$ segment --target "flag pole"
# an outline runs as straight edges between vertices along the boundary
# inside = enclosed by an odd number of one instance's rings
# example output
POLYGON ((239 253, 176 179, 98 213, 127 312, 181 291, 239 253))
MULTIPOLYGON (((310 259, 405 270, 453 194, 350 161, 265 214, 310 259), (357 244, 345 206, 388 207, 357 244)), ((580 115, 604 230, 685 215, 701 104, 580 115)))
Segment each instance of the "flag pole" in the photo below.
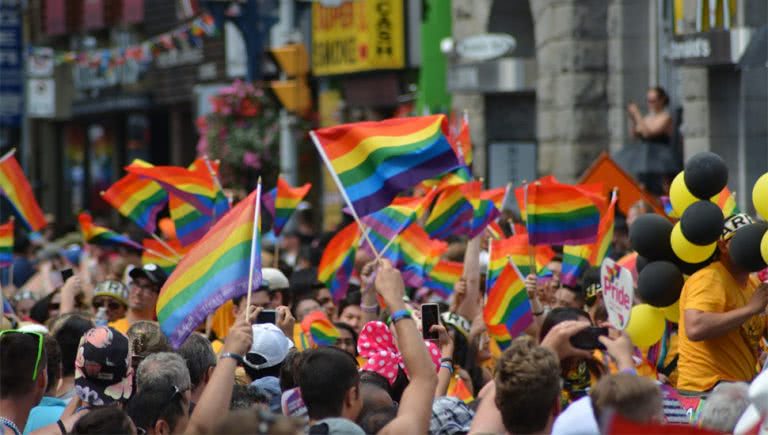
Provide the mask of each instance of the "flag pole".
MULTIPOLYGON (((255 208, 253 220, 253 225, 249 266, 248 286, 246 304, 246 321, 250 322, 250 312, 251 298, 253 287, 253 278, 254 274, 256 256, 261 254, 256 252, 257 250, 257 246, 258 242, 257 238, 259 235, 259 220, 261 196, 261 177, 259 177, 257 184, 257 191, 255 208)), ((259 271, 259 275, 261 276, 261 271, 259 271)))
MULTIPOLYGON (((528 241, 528 248, 529 262, 531 273, 536 275, 538 271, 537 271, 535 259, 535 252, 533 247, 530 241, 530 235, 528 241)), ((526 226, 528 226, 530 221, 530 217, 528 201, 528 192, 530 183, 526 183, 524 186, 524 201, 526 213, 526 226)), ((530 231, 527 232, 530 234, 530 231)))
POLYGON ((377 255, 375 259, 377 263, 385 253, 395 241, 399 236, 399 232, 387 242, 387 243, 377 255))
POLYGON ((154 233, 149 233, 153 238, 155 240, 159 243, 178 258, 182 257, 183 256, 179 253, 157 235, 154 233))
POLYGON ((316 136, 314 131, 310 131, 310 136, 326 166, 337 185, 352 215, 359 227, 366 241, 369 245, 376 257, 380 257, 379 253, 373 244, 365 230, 365 226, 360 219, 342 183, 332 166, 331 163, 316 136))
POLYGON ((151 254, 159 257, 164 259, 165 260, 173 263, 177 263, 180 259, 180 257, 175 258, 177 259, 172 259, 169 257, 157 251, 150 248, 145 247, 144 250, 151 254))
POLYGON ((4 161, 8 158, 14 155, 16 151, 16 148, 14 147, 1 157, 0 158, 0 162, 4 161))

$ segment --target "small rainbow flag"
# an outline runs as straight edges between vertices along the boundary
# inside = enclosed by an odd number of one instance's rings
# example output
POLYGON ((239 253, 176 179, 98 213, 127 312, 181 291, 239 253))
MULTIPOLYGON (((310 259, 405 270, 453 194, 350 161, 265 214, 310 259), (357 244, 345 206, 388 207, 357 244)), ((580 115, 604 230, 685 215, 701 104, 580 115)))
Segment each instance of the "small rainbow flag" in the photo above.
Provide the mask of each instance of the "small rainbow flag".
POLYGON ((430 237, 443 239, 461 232, 463 226, 465 231, 470 226, 466 224, 473 220, 475 211, 475 207, 472 201, 479 203, 479 198, 480 182, 470 182, 458 185, 448 186, 440 193, 430 214, 424 226, 424 228, 430 237), (478 194, 477 198, 472 194, 478 194))
POLYGON ((203 177, 209 178, 213 184, 214 191, 213 204, 213 216, 216 220, 225 214, 231 209, 230 201, 222 190, 219 179, 219 172, 220 164, 218 160, 212 161, 205 157, 197 157, 188 167, 189 170, 197 173, 203 177))
POLYGON ((213 223, 213 217, 202 214, 190 204, 180 199, 173 194, 169 194, 169 214, 174 223, 177 239, 185 246, 190 246, 194 244, 204 236, 210 228, 213 223))
POLYGON ((544 270, 546 265, 555 257, 555 253, 549 246, 543 245, 533 247, 534 258, 536 265, 536 271, 531 269, 530 260, 530 246, 528 242, 528 235, 524 233, 515 235, 505 239, 497 240, 491 240, 489 246, 489 256, 488 269, 486 277, 486 289, 490 289, 498 278, 510 260, 525 277, 531 274, 536 274, 540 271, 544 270))
POLYGON ((454 286, 462 276, 463 272, 463 263, 445 260, 440 260, 430 271, 424 285, 440 295, 445 300, 449 299, 454 290, 454 286))
POLYGON ((550 245, 577 244, 593 243, 596 239, 600 220, 600 210, 589 196, 573 186, 562 184, 535 184, 527 186, 527 229, 530 243, 534 245, 546 244, 550 245))
POLYGON ((727 185, 723 190, 710 200, 719 206, 722 210, 725 217, 727 218, 733 215, 740 213, 740 210, 737 204, 733 195, 730 191, 727 185))
POLYGON ((102 246, 125 246, 142 251, 142 246, 128 237, 105 227, 94 225, 92 218, 89 214, 84 212, 78 216, 78 220, 85 243, 102 246))
POLYGON ((512 338, 509 333, 505 325, 486 325, 489 337, 495 341, 501 350, 505 350, 511 344, 512 338))
POLYGON ((44 215, 34 197, 32 189, 19 164, 15 157, 12 153, 7 153, 0 161, 0 193, 6 197, 13 207, 16 213, 25 227, 32 231, 39 231, 47 225, 44 215))
POLYGON ((416 223, 412 223, 400 235, 395 243, 396 247, 397 258, 396 267, 402 271, 405 282, 408 286, 416 288, 423 286, 425 281, 433 267, 435 266, 448 247, 447 243, 439 240, 430 239, 427 233, 416 223))
POLYGON ((218 199, 219 195, 212 178, 202 167, 191 170, 186 168, 173 166, 157 166, 147 167, 130 165, 125 168, 128 172, 149 180, 155 181, 169 193, 188 203, 205 215, 214 216, 224 206, 218 199))
POLYGON ((480 198, 484 200, 488 200, 492 202, 495 207, 500 211, 503 209, 503 205, 509 190, 509 186, 501 187, 482 191, 480 194, 480 198))
POLYGON ((533 321, 532 311, 526 288, 522 277, 514 264, 508 263, 494 284, 489 290, 483 312, 483 316, 487 325, 505 325, 511 338, 518 337, 533 321))
POLYGON ((232 298, 246 294, 250 278, 253 288, 258 288, 261 282, 260 205, 261 184, 259 183, 256 190, 221 218, 211 229, 181 260, 162 288, 156 306, 157 317, 162 330, 174 347, 181 345, 195 328, 220 306, 232 298))
POLYGON ((494 239, 498 240, 506 237, 505 233, 498 221, 494 220, 488 224, 488 230, 490 234, 494 239))
POLYGON ((464 112, 458 128, 451 128, 449 133, 448 140, 455 152, 461 164, 467 167, 471 166, 473 159, 473 152, 468 117, 467 113, 464 112))
POLYGON ((450 186, 458 185, 474 180, 466 166, 460 166, 459 168, 444 175, 438 178, 427 179, 418 184, 414 190, 419 190, 425 192, 427 192, 434 187, 439 192, 450 186))
POLYGON ((150 264, 154 264, 158 266, 168 274, 172 273, 181 258, 177 256, 177 253, 183 255, 185 250, 178 240, 168 240, 164 242, 173 249, 175 253, 158 241, 154 239, 143 239, 142 244, 144 249, 142 253, 142 265, 150 264))
POLYGON ((358 215, 365 216, 389 205, 399 193, 414 186, 421 181, 441 175, 458 167, 457 157, 443 133, 446 122, 444 114, 420 117, 398 118, 375 122, 362 122, 315 130, 310 135, 329 170, 345 193, 358 215))
POLYGON ((291 187, 283 177, 279 176, 277 182, 277 186, 265 195, 262 200, 265 208, 273 217, 273 233, 277 237, 281 234, 282 230, 295 210, 311 188, 311 183, 307 183, 300 187, 295 188, 291 187))
POLYGON ((484 231, 488 227, 500 216, 500 212, 491 200, 485 199, 480 199, 479 204, 474 210, 472 219, 466 224, 467 228, 465 233, 469 238, 473 238, 484 231))
POLYGON ((474 397, 465 383, 462 378, 457 375, 454 378, 453 382, 450 384, 446 395, 449 397, 454 397, 462 400, 466 405, 474 401, 474 397))
POLYGON ((0 225, 0 267, 5 266, 10 266, 13 262, 14 232, 14 220, 10 219, 7 223, 0 225))
POLYGON ((563 248, 563 256, 561 276, 561 282, 572 286, 577 285, 579 279, 585 270, 591 266, 599 266, 608 253, 613 239, 615 215, 615 209, 618 198, 614 196, 607 210, 603 215, 601 219, 596 242, 591 244, 577 245, 565 245, 563 248))
POLYGON ((168 195, 158 183, 129 173, 116 182, 105 191, 100 193, 103 199, 125 216, 149 233, 154 233, 157 225, 157 215, 165 206, 168 200, 168 195))
POLYGON ((325 248, 318 267, 318 280, 324 283, 328 287, 335 301, 339 301, 345 297, 348 289, 349 280, 354 266, 354 261, 361 235, 359 228, 356 223, 353 222, 337 233, 329 242, 325 248))
POLYGON ((337 328, 331 323, 324 311, 315 311, 305 316, 301 323, 302 330, 307 335, 311 337, 313 342, 318 346, 333 346, 339 338, 340 334, 337 328))

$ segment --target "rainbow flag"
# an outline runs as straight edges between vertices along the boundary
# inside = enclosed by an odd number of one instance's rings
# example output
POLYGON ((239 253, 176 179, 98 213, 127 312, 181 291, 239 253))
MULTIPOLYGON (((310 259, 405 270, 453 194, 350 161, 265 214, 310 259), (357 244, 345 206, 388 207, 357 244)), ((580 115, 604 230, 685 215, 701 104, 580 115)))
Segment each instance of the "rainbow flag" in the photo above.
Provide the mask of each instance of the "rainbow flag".
POLYGON ((158 266, 168 274, 172 273, 181 258, 177 254, 183 255, 185 250, 178 240, 169 240, 165 241, 167 245, 171 247, 177 253, 174 253, 161 243, 154 239, 143 239, 142 244, 144 249, 142 253, 142 265, 150 264, 154 264, 158 266))
POLYGON ((448 136, 448 140, 455 152, 461 164, 467 167, 471 166, 473 159, 473 152, 468 119, 468 114, 464 112, 458 128, 451 128, 448 136))
POLYGON ((505 233, 504 231, 498 222, 499 221, 493 220, 488 225, 488 229, 491 236, 492 237, 497 240, 504 238, 505 238, 505 233))
POLYGON ((324 283, 330 291, 333 296, 335 301, 339 301, 345 297, 348 289, 349 279, 352 273, 354 265, 354 261, 360 240, 361 234, 357 224, 353 222, 337 233, 329 242, 325 248, 318 267, 318 280, 324 283))
POLYGON ((310 134, 318 150, 331 173, 343 188, 352 206, 359 216, 365 216, 389 205, 399 193, 414 186, 421 181, 441 175, 458 167, 457 157, 443 133, 446 122, 444 114, 420 117, 398 118, 375 122, 362 122, 315 130, 310 134))
POLYGON ((219 172, 220 164, 218 160, 212 161, 205 157, 197 157, 188 167, 188 169, 199 174, 203 177, 209 178, 213 184, 214 191, 213 204, 213 211, 212 215, 217 219, 227 213, 231 208, 230 202, 223 191, 219 179, 219 172))
POLYGON ((592 266, 599 266, 608 253, 613 239, 615 215, 615 209, 618 197, 614 197, 609 206, 608 209, 601 219, 596 242, 591 244, 577 245, 565 245, 563 248, 563 256, 561 276, 561 283, 573 286, 578 284, 578 280, 586 269, 592 266))
POLYGON ((105 227, 94 225, 91 216, 87 213, 81 213, 78 218, 82 235, 85 243, 102 246, 125 246, 142 251, 142 246, 128 237, 105 227))
POLYGON ((491 200, 484 199, 480 199, 478 207, 474 209, 473 217, 467 224, 465 233, 469 238, 473 238, 484 231, 492 223, 500 216, 500 212, 491 200))
POLYGON ((486 325, 487 331, 490 338, 494 340, 502 351, 506 349, 511 344, 512 338, 509 333, 505 325, 486 325))
POLYGON ((25 227, 32 231, 38 231, 45 227, 47 223, 40 207, 36 201, 31 187, 14 155, 11 152, 0 160, 0 193, 6 197, 13 207, 17 215, 25 227))
POLYGON ((722 210, 725 217, 727 218, 733 215, 740 213, 740 210, 733 195, 730 191, 727 185, 723 190, 710 200, 719 206, 722 210))
POLYGON ((502 187, 485 190, 480 193, 480 198, 483 200, 487 200, 491 201, 496 208, 500 211, 503 209, 503 205, 509 190, 509 186, 502 187))
POLYGON ((464 382, 462 378, 456 375, 450 385, 447 391, 447 396, 457 398, 461 400, 466 404, 468 404, 474 401, 474 397, 464 382))
POLYGON ((577 244, 593 243, 596 239, 600 220, 600 211, 593 201, 580 190, 573 186, 561 184, 534 184, 527 186, 527 228, 530 243, 534 245, 546 244, 550 245, 577 244))
POLYGON ((307 194, 311 188, 311 183, 307 183, 300 187, 295 188, 291 187, 283 177, 279 176, 277 182, 277 186, 264 196, 262 200, 266 210, 273 216, 273 230, 275 237, 279 236, 283 228, 301 201, 307 194))
POLYGON ((463 271, 463 263, 445 260, 440 260, 430 271, 424 285, 440 295, 443 299, 448 300, 453 293, 455 284, 462 277, 463 271))
POLYGON ((193 330, 220 306, 232 298, 246 294, 250 277, 253 288, 258 288, 261 282, 260 203, 261 185, 259 182, 256 190, 221 218, 211 229, 181 260, 162 288, 157 301, 156 312, 161 329, 175 348, 182 344, 193 330))
POLYGON ((530 263, 530 247, 527 233, 514 235, 506 239, 496 240, 491 240, 489 246, 489 255, 488 270, 486 276, 486 290, 490 289, 498 278, 510 260, 525 277, 531 274, 536 274, 546 269, 546 265, 555 257, 555 253, 550 247, 545 245, 533 247, 534 258, 536 265, 536 270, 532 270, 530 263))
MULTIPOLYGON (((431 202, 434 195, 431 193, 423 197, 410 197, 396 198, 392 204, 370 215, 366 216, 361 219, 363 223, 368 230, 368 237, 372 242, 377 251, 381 253, 387 244, 424 213, 426 203, 431 202)), ((397 258, 389 251, 382 254, 396 265, 397 258)), ((362 244, 364 251, 371 255, 374 255, 367 242, 362 244)))
POLYGON ((10 219, 9 221, 1 225, 0 226, 0 267, 12 265, 13 261, 14 233, 14 220, 10 219))
POLYGON ((424 180, 416 186, 414 190, 419 190, 425 192, 427 192, 434 187, 439 192, 450 186, 459 185, 473 180, 471 174, 466 166, 461 166, 457 169, 447 173, 440 177, 424 180))
POLYGON ((489 290, 483 312, 484 321, 489 325, 505 325, 510 337, 516 337, 525 331, 533 321, 532 311, 526 288, 522 277, 514 264, 508 263, 494 284, 489 290))
POLYGON ((129 173, 116 182, 105 191, 100 193, 103 199, 125 216, 149 233, 154 233, 157 225, 157 215, 165 206, 168 201, 168 195, 158 183, 129 173))
POLYGON ((480 182, 470 182, 457 185, 449 186, 444 189, 438 197, 432 210, 424 226, 425 230, 430 237, 443 239, 467 231, 469 227, 468 223, 474 219, 476 208, 473 201, 479 204, 480 182))
POLYGON ((176 231, 176 236, 183 246, 190 246, 194 244, 204 236, 210 228, 213 223, 213 218, 200 212, 190 204, 180 199, 173 194, 169 194, 169 214, 174 223, 176 231))
POLYGON ((324 311, 315 311, 305 316, 301 323, 301 326, 304 334, 310 336, 315 345, 320 346, 333 346, 339 338, 340 334, 338 330, 328 318, 324 311))
POLYGON ((407 285, 416 288, 423 286, 427 277, 434 266, 436 266, 440 258, 445 252, 448 246, 445 242, 438 240, 430 239, 427 233, 416 223, 412 223, 400 235, 394 244, 397 260, 394 264, 402 273, 407 285))
POLYGON ((157 166, 147 167, 130 165, 125 168, 128 172, 143 178, 157 182, 169 193, 188 203, 200 212, 208 216, 215 216, 225 208, 226 199, 222 202, 222 196, 216 187, 212 178, 205 168, 199 168, 192 170, 183 167, 169 166, 157 166))

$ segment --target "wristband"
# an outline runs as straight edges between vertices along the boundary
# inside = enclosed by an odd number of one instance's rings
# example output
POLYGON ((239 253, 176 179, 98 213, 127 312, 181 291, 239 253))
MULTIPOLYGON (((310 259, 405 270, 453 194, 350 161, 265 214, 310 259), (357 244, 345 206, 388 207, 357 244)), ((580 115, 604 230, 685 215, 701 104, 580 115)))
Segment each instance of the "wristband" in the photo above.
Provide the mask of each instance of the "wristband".
POLYGON ((544 310, 542 310, 540 311, 531 313, 535 316, 539 316, 543 314, 544 314, 544 310))
POLYGON ((410 312, 406 309, 402 309, 402 310, 395 311, 391 316, 391 323, 394 324, 400 320, 407 318, 411 318, 412 317, 410 312))
POLYGON ((243 364, 244 360, 242 356, 234 353, 228 352, 224 352, 219 356, 219 360, 226 359, 224 358, 229 358, 233 359, 239 364, 243 364))
POLYGON ((448 363, 452 365, 453 363, 453 359, 450 357, 444 357, 440 359, 440 363, 448 363))
POLYGON ((453 365, 445 362, 444 362, 440 364, 440 368, 444 368, 448 370, 451 375, 453 375, 454 371, 453 365))
POLYGON ((366 313, 370 313, 374 314, 378 313, 379 306, 377 305, 365 305, 361 303, 360 306, 361 310, 366 313))

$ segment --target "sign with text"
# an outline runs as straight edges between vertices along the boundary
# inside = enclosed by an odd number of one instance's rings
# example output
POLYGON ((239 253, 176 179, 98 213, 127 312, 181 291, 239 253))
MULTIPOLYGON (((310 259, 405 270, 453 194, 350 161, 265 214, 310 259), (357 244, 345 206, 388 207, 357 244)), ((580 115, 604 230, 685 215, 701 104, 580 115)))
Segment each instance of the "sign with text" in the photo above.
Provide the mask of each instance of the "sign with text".
POLYGON ((617 264, 609 258, 606 258, 601 265, 600 276, 604 303, 608 314, 608 319, 611 324, 618 329, 623 330, 628 324, 633 301, 634 286, 631 271, 617 264))
POLYGON ((344 2, 339 7, 327 7, 318 2, 312 4, 312 68, 314 75, 318 76, 384 69, 400 69, 405 67, 403 0, 355 0, 344 2))
POLYGON ((0 0, 0 126, 16 127, 20 126, 23 107, 23 87, 24 83, 23 72, 22 39, 22 6, 20 0, 0 0))

